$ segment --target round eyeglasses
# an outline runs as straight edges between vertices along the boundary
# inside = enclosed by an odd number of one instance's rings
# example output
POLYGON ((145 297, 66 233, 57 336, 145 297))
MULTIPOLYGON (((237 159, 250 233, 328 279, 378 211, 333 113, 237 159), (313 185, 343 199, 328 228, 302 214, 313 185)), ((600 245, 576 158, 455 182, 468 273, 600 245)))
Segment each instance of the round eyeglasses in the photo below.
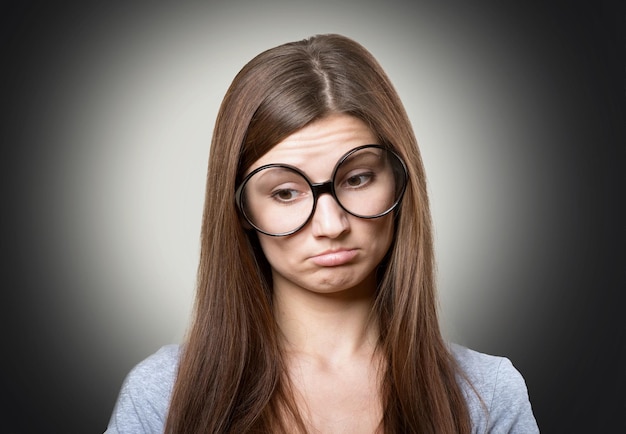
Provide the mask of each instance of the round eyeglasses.
POLYGON ((272 236, 284 236, 293 234, 304 227, 314 214, 319 196, 326 193, 331 194, 342 209, 354 216, 366 219, 379 218, 391 212, 400 202, 405 191, 408 176, 406 166, 399 156, 392 151, 380 145, 365 145, 350 150, 339 159, 333 170, 331 180, 320 183, 312 183, 302 171, 295 167, 283 164, 270 164, 259 167, 246 176, 236 191, 235 196, 236 203, 243 216, 252 227, 261 233, 272 236))

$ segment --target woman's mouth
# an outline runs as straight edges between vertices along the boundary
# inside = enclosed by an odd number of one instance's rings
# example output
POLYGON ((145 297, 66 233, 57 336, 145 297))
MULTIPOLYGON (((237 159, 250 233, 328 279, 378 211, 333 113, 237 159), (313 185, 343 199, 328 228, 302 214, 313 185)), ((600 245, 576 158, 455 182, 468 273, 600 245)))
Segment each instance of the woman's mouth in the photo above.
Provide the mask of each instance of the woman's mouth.
POLYGON ((329 267, 343 265, 352 261, 359 251, 355 249, 339 249, 337 250, 329 250, 321 253, 310 258, 315 264, 320 266, 329 267))

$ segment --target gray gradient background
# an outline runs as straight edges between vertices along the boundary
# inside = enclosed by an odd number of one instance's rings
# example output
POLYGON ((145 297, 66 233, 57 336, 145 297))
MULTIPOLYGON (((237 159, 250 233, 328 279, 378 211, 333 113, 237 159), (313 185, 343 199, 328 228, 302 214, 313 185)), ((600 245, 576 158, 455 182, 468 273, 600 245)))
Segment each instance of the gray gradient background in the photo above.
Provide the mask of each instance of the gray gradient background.
POLYGON ((611 432, 624 427, 625 322, 622 318, 624 281, 624 43, 624 14, 617 2, 606 1, 590 6, 562 3, 503 7, 497 2, 362 2, 239 1, 180 3, 174 7, 153 3, 47 6, 42 2, 2 3, 3 94, 3 273, 2 330, 7 342, 2 357, 2 432, 103 432, 124 376, 132 366, 164 344, 179 341, 185 332, 193 294, 207 154, 217 109, 231 79, 250 58, 266 48, 319 33, 338 32, 359 40, 376 56, 390 76, 405 103, 421 147, 427 171, 435 221, 443 325, 448 338, 479 350, 510 357, 526 378, 541 432, 611 432))

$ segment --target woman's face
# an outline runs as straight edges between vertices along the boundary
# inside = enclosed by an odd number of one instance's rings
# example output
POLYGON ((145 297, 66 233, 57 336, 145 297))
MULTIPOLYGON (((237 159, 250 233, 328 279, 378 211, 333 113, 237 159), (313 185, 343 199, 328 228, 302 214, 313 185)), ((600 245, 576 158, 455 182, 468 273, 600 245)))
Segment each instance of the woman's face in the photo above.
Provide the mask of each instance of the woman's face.
MULTIPOLYGON (((293 289, 324 294, 338 293, 350 289, 361 289, 372 293, 375 289, 375 270, 388 250, 393 238, 393 213, 374 219, 364 219, 353 216, 342 209, 330 194, 320 194, 313 216, 303 228, 294 234, 280 237, 258 234, 262 249, 272 269, 274 292, 293 289)), ((253 164, 248 173, 261 166, 272 163, 287 164, 299 168, 313 183, 324 182, 330 179, 336 163, 345 153, 361 145, 378 143, 376 137, 362 121, 349 115, 337 114, 320 120, 309 125, 284 139, 253 164)))

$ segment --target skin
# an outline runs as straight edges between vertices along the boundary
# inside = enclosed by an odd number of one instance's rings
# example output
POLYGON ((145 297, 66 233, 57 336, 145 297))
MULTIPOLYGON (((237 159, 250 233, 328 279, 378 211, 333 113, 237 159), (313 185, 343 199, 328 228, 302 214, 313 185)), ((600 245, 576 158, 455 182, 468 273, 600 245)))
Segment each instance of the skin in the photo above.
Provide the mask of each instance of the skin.
MULTIPOLYGON (((290 379, 301 411, 314 431, 329 433, 364 433, 376 431, 382 416, 379 394, 379 358, 376 352, 378 328, 370 316, 375 290, 375 270, 388 250, 393 238, 393 213, 377 219, 361 219, 344 212, 330 194, 319 196, 317 208, 310 222, 300 232, 284 237, 272 237, 259 234, 262 249, 272 268, 275 316, 282 332, 290 379)), ((376 135, 358 118, 340 114, 322 119, 289 136, 256 161, 249 171, 268 163, 284 163, 299 167, 314 183, 329 180, 336 161, 346 152, 358 146, 377 142, 376 135)))

